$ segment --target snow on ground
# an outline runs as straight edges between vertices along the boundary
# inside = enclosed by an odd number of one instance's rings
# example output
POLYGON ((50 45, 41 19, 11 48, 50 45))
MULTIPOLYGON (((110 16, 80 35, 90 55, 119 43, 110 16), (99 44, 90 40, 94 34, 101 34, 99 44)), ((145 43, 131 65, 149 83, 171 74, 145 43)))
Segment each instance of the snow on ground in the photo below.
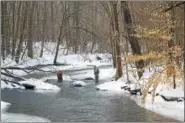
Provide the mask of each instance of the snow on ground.
POLYGON ((122 91, 121 86, 125 85, 124 84, 120 82, 110 81, 112 82, 106 82, 103 84, 101 84, 96 87, 98 90, 106 91, 110 90, 108 91, 121 91, 122 93, 123 89, 122 91))
POLYGON ((4 122, 52 122, 50 120, 40 117, 27 115, 25 114, 11 113, 5 113, 1 114, 1 121, 4 122))
POLYGON ((9 108, 11 104, 7 102, 1 101, 1 113, 4 112, 6 112, 8 108, 9 108))
POLYGON ((165 95, 167 97, 184 97, 184 88, 180 87, 176 87, 176 89, 173 89, 173 87, 170 87, 166 85, 159 85, 159 86, 156 91, 158 93, 162 95, 165 95))
MULTIPOLYGON (((51 79, 56 79, 57 80, 58 79, 56 75, 52 75, 54 76, 44 77, 39 80, 46 81, 48 78, 48 80, 51 79)), ((72 81, 71 77, 67 75, 64 74, 63 77, 63 81, 72 81)))
POLYGON ((4 61, 1 57, 1 67, 13 66, 16 65, 16 62, 14 61, 9 57, 7 57, 4 61))
MULTIPOLYGON (((155 112, 168 117, 181 121, 184 121, 184 101, 180 102, 168 102, 163 100, 160 96, 156 96, 154 99, 154 103, 152 105, 152 99, 151 95, 148 94, 146 98, 146 102, 145 104, 141 104, 141 96, 131 96, 131 100, 132 98, 138 105, 143 107, 147 109, 155 112)), ((97 86, 96 88, 103 91, 122 92, 123 94, 128 92, 120 88, 123 86, 127 86, 131 88, 131 90, 141 88, 148 80, 154 73, 155 71, 153 68, 151 71, 147 70, 145 71, 143 77, 142 76, 141 80, 137 81, 137 77, 135 76, 133 72, 129 72, 129 80, 131 83, 130 85, 126 84, 127 80, 126 74, 124 70, 123 72, 123 76, 117 81, 106 82, 97 86), (141 84, 141 87, 140 86, 141 84)), ((184 88, 182 87, 178 87, 175 89, 172 87, 165 85, 159 84, 159 85, 156 90, 156 93, 160 93, 158 94, 163 95, 166 97, 184 97, 184 88)), ((161 69, 160 67, 159 69, 161 69)))
MULTIPOLYGON (((58 86, 48 83, 41 81, 43 80, 47 80, 43 78, 44 79, 38 80, 40 79, 28 79, 24 81, 19 81, 20 84, 28 84, 33 85, 35 86, 35 90, 43 90, 41 91, 45 90, 52 91, 58 91, 56 92, 60 91, 60 88, 58 86)), ((15 88, 24 89, 26 88, 22 86, 16 84, 6 83, 3 81, 1 81, 1 89, 5 89, 6 88, 11 89, 15 88)), ((65 79, 71 80, 70 79, 68 76, 65 76, 65 79)))
POLYGON ((86 86, 86 83, 82 81, 75 81, 71 84, 74 86, 80 86, 78 85, 82 86, 86 86))
MULTIPOLYGON (((131 90, 140 88, 140 87, 137 83, 136 79, 135 79, 133 74, 129 74, 129 78, 128 78, 131 84, 130 85, 126 84, 127 82, 127 77, 125 71, 123 71, 123 76, 116 81, 112 81, 106 82, 97 86, 97 89, 102 90, 112 91, 116 90, 114 91, 119 91, 123 92, 123 89, 120 88, 124 86, 128 86, 132 89, 131 90)), ((116 70, 111 68, 110 70, 106 71, 107 70, 103 71, 102 70, 102 75, 101 76, 101 71, 100 74, 100 79, 103 74, 104 77, 106 78, 109 77, 107 78, 111 77, 110 78, 114 77, 116 70)))
POLYGON ((51 83, 47 83, 37 79, 29 79, 25 81, 19 81, 19 83, 24 84, 28 84, 36 86, 36 88, 34 89, 39 90, 47 90, 60 91, 60 88, 58 86, 50 84, 51 83))
MULTIPOLYGON (((70 53, 67 55, 65 55, 65 51, 64 47, 66 46, 61 46, 59 47, 64 49, 60 49, 58 55, 57 62, 62 63, 69 64, 77 66, 92 65, 98 65, 96 66, 103 65, 111 65, 112 63, 111 56, 112 58, 111 54, 107 53, 101 54, 103 53, 98 53, 90 54, 92 53, 86 54, 78 54, 70 53), (97 60, 97 56, 101 58, 101 60, 97 60)), ((35 42, 33 48, 34 46, 34 59, 26 58, 25 58, 22 60, 20 60, 20 64, 17 66, 21 67, 32 66, 39 64, 53 64, 54 56, 55 58, 55 53, 56 43, 50 42, 46 42, 45 45, 43 53, 43 57, 39 57, 40 53, 41 46, 40 42, 35 42)), ((7 57, 5 60, 1 60, 1 67, 4 67, 18 65, 14 62, 16 61, 11 60, 11 57, 7 57)))
MULTIPOLYGON (((107 68, 103 69, 99 69, 100 71, 99 75, 99 79, 110 79, 114 77, 116 72, 116 69, 110 68, 107 68)), ((93 74, 94 74, 94 73, 93 72, 93 74)))
POLYGON ((25 87, 15 84, 7 83, 1 80, 1 89, 9 88, 10 89, 17 88, 21 89, 25 89, 25 87))
POLYGON ((12 104, 2 101, 1 102, 1 121, 4 122, 52 122, 49 120, 44 118, 33 116, 23 114, 11 113, 6 112, 7 110, 11 105, 12 104))
POLYGON ((146 98, 146 103, 144 104, 141 103, 141 97, 137 96, 139 97, 133 97, 132 95, 131 99, 132 99, 140 106, 147 109, 157 113, 161 115, 169 117, 180 121, 184 121, 184 102, 167 102, 163 100, 160 96, 156 96, 153 105, 152 102, 152 96, 150 95, 149 94, 146 98))

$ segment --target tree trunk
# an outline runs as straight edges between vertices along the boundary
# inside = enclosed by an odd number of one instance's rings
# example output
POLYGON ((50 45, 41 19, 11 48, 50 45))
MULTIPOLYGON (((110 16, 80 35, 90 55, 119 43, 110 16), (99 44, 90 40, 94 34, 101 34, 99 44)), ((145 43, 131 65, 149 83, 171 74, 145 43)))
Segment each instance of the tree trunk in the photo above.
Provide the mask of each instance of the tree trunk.
POLYGON ((115 45, 116 53, 116 75, 115 79, 117 80, 118 79, 122 76, 122 67, 121 60, 120 45, 120 35, 119 28, 118 17, 117 6, 117 2, 110 2, 112 3, 113 15, 114 29, 114 34, 113 32, 115 45))
POLYGON ((8 13, 9 8, 8 7, 9 5, 7 1, 2 2, 4 3, 3 9, 5 17, 4 15, 4 33, 5 47, 6 47, 5 50, 6 50, 5 57, 9 55, 10 55, 11 51, 10 50, 10 29, 11 31, 10 26, 9 17, 10 13, 8 13))
MULTIPOLYGON (((130 35, 132 35, 136 34, 136 33, 133 27, 133 23, 132 21, 131 14, 130 10, 128 6, 128 2, 124 1, 121 1, 122 13, 124 18, 123 19, 125 24, 125 28, 126 28, 128 34, 129 42, 130 43, 133 54, 134 55, 141 55, 141 49, 139 45, 138 40, 136 37, 130 35)), ((138 73, 138 77, 141 78, 143 74, 143 72, 145 71, 141 70, 138 69, 142 69, 144 66, 144 62, 145 61, 141 60, 135 63, 137 68, 139 71, 136 73, 138 73)))
POLYGON ((64 3, 65 4, 64 7, 65 10, 64 11, 63 18, 62 18, 60 27, 58 39, 57 44, 56 51, 54 59, 53 64, 57 64, 57 60, 59 49, 60 43, 62 39, 60 38, 63 38, 62 35, 64 29, 64 25, 67 23, 65 22, 69 20, 66 20, 70 18, 67 18, 67 14, 66 16, 67 13, 66 4, 64 3))
MULTIPOLYGON (((79 27, 79 18, 80 20, 79 13, 79 1, 74 1, 74 13, 75 11, 74 22, 75 26, 78 27, 79 27)), ((80 32, 79 28, 77 28, 75 32, 74 48, 74 52, 77 53, 78 49, 78 47, 80 36, 80 32)))
POLYGON ((114 29, 113 25, 114 27, 112 20, 110 20, 110 27, 109 32, 110 42, 112 50, 112 55, 113 63, 113 67, 116 68, 116 57, 115 48, 114 44, 115 44, 113 40, 113 36, 112 38, 113 34, 113 27, 114 29))
POLYGON ((52 42, 56 41, 55 40, 54 31, 55 27, 54 18, 54 1, 51 1, 51 27, 52 33, 51 31, 52 35, 52 42))
POLYGON ((13 15, 12 20, 12 51, 11 53, 12 57, 12 61, 14 59, 15 49, 16 44, 15 31, 15 6, 16 2, 13 2, 12 5, 13 6, 12 11, 13 14, 12 17, 13 15))
POLYGON ((20 33, 20 41, 18 45, 17 52, 16 50, 16 55, 15 59, 16 63, 19 63, 20 56, 22 49, 22 47, 24 39, 24 35, 26 27, 27 15, 28 5, 27 1, 23 7, 23 13, 24 11, 22 26, 20 33))
MULTIPOLYGON (((173 7, 172 10, 169 11, 169 17, 168 22, 169 30, 169 34, 170 34, 172 38, 168 41, 168 53, 169 59, 167 59, 167 70, 168 72, 168 68, 170 72, 170 68, 173 67, 175 70, 174 64, 175 63, 173 63, 175 59, 174 60, 173 51, 175 50, 174 48, 175 44, 174 35, 175 31, 174 28, 175 24, 174 21, 174 17, 173 13, 174 15, 173 10, 174 12, 173 8, 174 9, 173 7)), ((176 88, 175 77, 175 73, 173 73, 174 75, 173 74, 173 79, 174 89, 176 88)), ((169 1, 171 2, 168 2, 168 6, 171 7, 173 6, 173 1, 169 1)))
POLYGON ((15 36, 14 34, 15 40, 13 37, 12 51, 12 57, 14 60, 15 56, 15 54, 16 50, 15 52, 16 47, 17 39, 21 37, 18 36, 20 31, 19 32, 20 28, 20 15, 21 9, 22 1, 20 1, 18 7, 17 16, 16 23, 15 34, 14 32, 15 36))
POLYGON ((47 10, 46 12, 47 7, 47 3, 45 0, 44 7, 44 11, 43 24, 43 28, 42 33, 43 31, 42 37, 41 48, 40 57, 44 56, 43 55, 44 44, 46 39, 45 37, 46 35, 46 26, 47 14, 47 10))
POLYGON ((32 29, 33 25, 32 22, 33 24, 33 15, 35 7, 35 3, 33 0, 30 5, 31 5, 30 10, 29 16, 30 16, 29 20, 29 24, 28 27, 29 25, 28 30, 29 28, 28 35, 28 40, 27 44, 28 48, 28 57, 33 58, 33 27, 32 29))
POLYGON ((6 7, 5 1, 2 1, 1 4, 1 20, 2 18, 1 24, 1 28, 2 40, 1 49, 2 59, 5 60, 5 54, 6 56, 5 51, 5 43, 6 39, 5 36, 6 38, 5 34, 6 36, 5 31, 5 27, 6 29, 5 24, 5 10, 6 12, 5 8, 6 9, 5 5, 6 7))

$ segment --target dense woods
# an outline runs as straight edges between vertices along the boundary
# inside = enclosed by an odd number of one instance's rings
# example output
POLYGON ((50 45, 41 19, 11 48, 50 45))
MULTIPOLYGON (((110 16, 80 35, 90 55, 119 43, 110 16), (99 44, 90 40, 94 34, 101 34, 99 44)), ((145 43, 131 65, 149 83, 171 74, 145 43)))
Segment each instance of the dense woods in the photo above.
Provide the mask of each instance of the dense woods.
POLYGON ((147 1, 143 2, 131 1, 1 1, 1 27, 0 58, 1 62, 0 71, 2 99, 1 102, 1 116, 2 122, 35 122, 47 122, 51 120, 53 122, 75 122, 93 122, 106 121, 110 122, 131 121, 165 121, 170 122, 174 120, 184 121, 184 60, 185 55, 184 50, 184 13, 185 1, 147 1))
POLYGON ((9 57, 19 63, 20 60, 28 57, 33 58, 42 57, 44 47, 46 42, 56 42, 55 57, 52 63, 57 64, 58 51, 60 50, 60 45, 63 45, 67 51, 66 54, 70 51, 78 53, 108 52, 112 54, 114 67, 117 68, 116 80, 122 75, 122 66, 128 62, 135 62, 138 72, 139 79, 142 75, 144 67, 151 65, 155 62, 163 64, 165 59, 165 65, 170 66, 178 66, 178 68, 183 68, 183 57, 182 52, 184 49, 184 2, 143 2, 127 2, 129 1, 92 2, 58 1, 3 1, 1 4, 1 17, 2 23, 1 27, 2 37, 1 51, 2 59, 4 60, 9 57), (35 56, 33 46, 35 42, 40 42, 41 47, 39 56, 35 56), (163 54, 163 57, 159 57, 159 54, 163 54), (128 59, 126 61, 122 59, 124 58, 128 59), (133 55, 127 55, 131 53, 133 55))

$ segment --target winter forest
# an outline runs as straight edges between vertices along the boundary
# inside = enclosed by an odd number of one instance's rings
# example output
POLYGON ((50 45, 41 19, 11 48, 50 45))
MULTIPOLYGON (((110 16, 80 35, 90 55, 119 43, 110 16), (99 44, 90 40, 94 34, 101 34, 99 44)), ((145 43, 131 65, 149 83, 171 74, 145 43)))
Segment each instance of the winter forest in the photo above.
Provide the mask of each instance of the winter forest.
POLYGON ((131 122, 157 121, 164 122, 177 121, 175 122, 184 121, 184 34, 184 13, 185 1, 148 1, 142 2, 132 1, 1 1, 1 39, 0 43, 1 77, 1 122, 69 122, 73 121, 80 122, 131 122))

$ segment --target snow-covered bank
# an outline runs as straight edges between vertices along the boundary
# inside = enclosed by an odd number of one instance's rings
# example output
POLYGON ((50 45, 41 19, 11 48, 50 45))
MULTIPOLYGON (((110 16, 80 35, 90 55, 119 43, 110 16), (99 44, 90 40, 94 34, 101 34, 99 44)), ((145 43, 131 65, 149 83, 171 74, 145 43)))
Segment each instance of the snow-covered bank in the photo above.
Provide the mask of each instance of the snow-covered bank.
POLYGON ((15 88, 24 89, 26 88, 17 84, 13 84, 11 83, 5 82, 1 80, 1 89, 6 89, 4 88, 12 89, 15 88))
MULTIPOLYGON (((55 66, 54 65, 45 67, 39 69, 46 71, 68 70, 81 69, 91 67, 92 69, 92 65, 100 66, 103 65, 112 65, 111 54, 107 53, 101 54, 103 53, 87 54, 75 54, 69 51, 69 55, 64 55, 64 49, 60 49, 58 55, 57 62, 60 63, 65 64, 67 65, 55 66)), ((19 64, 16 64, 14 60, 11 60, 11 56, 7 57, 5 60, 1 60, 1 67, 5 67, 12 66, 22 68, 39 65, 53 64, 54 57, 55 52, 53 52, 56 47, 56 44, 51 42, 46 42, 45 45, 43 53, 43 57, 39 57, 41 45, 40 42, 35 42, 33 48, 34 46, 34 59, 31 59, 25 56, 22 60, 21 59, 19 64), (53 51, 50 50, 54 49, 53 50, 53 51)), ((30 84, 36 86, 36 90, 60 90, 57 86, 34 79, 30 79, 19 83, 30 84)), ((7 88, 17 88, 24 89, 24 87, 19 85, 1 81, 1 87, 2 89, 7 88)), ((100 79, 103 79, 109 77, 113 77, 114 74, 110 74, 110 71, 115 71, 111 69, 107 70, 100 70, 100 79)), ((22 70, 10 70, 12 73, 18 76, 23 76, 28 74, 30 74, 22 70)), ((86 78, 85 76, 94 78, 94 74, 93 72, 85 74, 82 78, 86 78)), ((5 79, 9 79, 9 77, 3 75, 1 76, 5 79)), ((31 70, 27 72, 37 72, 39 71, 34 71, 31 70)), ((44 77, 48 80, 50 78, 44 77)), ((5 72, 4 70, 1 71, 5 72)), ((59 46, 62 47, 64 46, 59 46)))
POLYGON ((37 79, 28 79, 24 81, 21 81, 17 82, 21 84, 21 85, 9 83, 7 82, 1 81, 1 89, 6 89, 4 88, 11 89, 24 89, 26 88, 22 85, 24 84, 28 84, 32 86, 35 86, 34 91, 35 89, 38 93, 40 89, 42 91, 40 92, 46 91, 50 91, 57 92, 61 90, 62 89, 57 86, 49 83, 47 83, 41 80, 37 79))
POLYGON ((4 113, 2 114, 1 115, 1 121, 4 122, 51 122, 51 121, 45 118, 34 116, 27 115, 25 114, 11 113, 4 113))
POLYGON ((9 108, 11 104, 7 102, 1 101, 1 113, 4 112, 6 112, 8 108, 9 108))
POLYGON ((24 114, 10 113, 6 112, 7 110, 11 105, 12 104, 2 101, 1 102, 1 121, 4 122, 51 122, 50 120, 43 118, 35 116, 26 115, 24 114))
POLYGON ((148 95, 146 99, 146 103, 144 104, 141 103, 141 98, 140 96, 134 97, 136 96, 132 96, 131 99, 132 99, 140 106, 147 109, 157 113, 161 115, 169 117, 175 119, 175 120, 184 121, 184 101, 182 102, 167 102, 163 100, 160 96, 156 96, 155 99, 154 103, 152 105, 152 96, 150 95, 148 95))
MULTIPOLYGON (((154 97, 154 103, 152 103, 152 98, 151 94, 147 94, 147 96, 143 105, 142 102, 142 96, 137 95, 135 96, 130 95, 131 99, 132 99, 140 106, 147 109, 162 115, 175 119, 175 120, 184 121, 184 87, 182 86, 177 86, 176 90, 175 88, 174 90, 173 87, 166 84, 164 84, 160 83, 156 89, 156 92, 154 93, 159 94, 154 97), (181 101, 182 102, 174 101, 167 101, 162 98, 162 96, 164 96, 170 98, 174 98, 172 97, 178 98, 182 98, 181 101)), ((148 81, 148 80, 154 73, 154 71, 152 70, 150 71, 146 70, 142 78, 138 81, 137 82, 137 78, 134 74, 134 73, 129 72, 129 80, 131 84, 126 84, 127 80, 127 78, 125 72, 123 72, 123 76, 117 81, 106 82, 97 86, 97 90, 116 92, 117 92, 128 95, 128 93, 131 93, 127 90, 123 89, 123 87, 128 87, 131 89, 129 90, 141 89, 145 86, 148 81)), ((182 80, 181 83, 183 82, 182 80)))
POLYGON ((34 85, 36 90, 47 90, 60 91, 60 88, 58 86, 48 83, 42 81, 37 79, 29 79, 25 81, 20 81, 19 83, 23 84, 27 84, 34 85))
POLYGON ((117 91, 122 92, 124 91, 120 88, 123 86, 123 83, 119 82, 112 81, 110 82, 106 82, 97 86, 96 88, 97 90, 108 91, 117 91))

